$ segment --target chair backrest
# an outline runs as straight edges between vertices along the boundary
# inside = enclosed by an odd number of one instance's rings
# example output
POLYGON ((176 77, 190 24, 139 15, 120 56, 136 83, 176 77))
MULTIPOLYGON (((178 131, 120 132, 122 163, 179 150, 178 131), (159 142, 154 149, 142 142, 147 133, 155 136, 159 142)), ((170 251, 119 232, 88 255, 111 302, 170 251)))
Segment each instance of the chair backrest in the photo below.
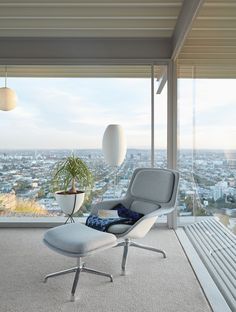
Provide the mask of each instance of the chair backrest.
POLYGON ((145 215, 154 211, 158 209, 163 208, 161 210, 169 208, 174 208, 176 201, 178 186, 179 178, 179 174, 177 171, 168 169, 148 168, 137 168, 134 172, 129 185, 126 196, 126 199, 129 204, 130 209, 137 212, 145 214, 145 215))

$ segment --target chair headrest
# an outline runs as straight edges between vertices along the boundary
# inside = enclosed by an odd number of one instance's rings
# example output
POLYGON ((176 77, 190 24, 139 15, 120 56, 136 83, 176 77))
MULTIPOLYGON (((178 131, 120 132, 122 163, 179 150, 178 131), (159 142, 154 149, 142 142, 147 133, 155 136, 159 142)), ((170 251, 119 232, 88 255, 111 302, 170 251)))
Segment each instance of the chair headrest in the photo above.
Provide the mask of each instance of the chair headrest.
POLYGON ((131 196, 134 197, 150 201, 161 203, 168 203, 171 199, 173 192, 174 185, 175 181, 175 176, 173 172, 169 170, 153 168, 142 168, 140 169, 136 169, 132 178, 129 190, 131 196))

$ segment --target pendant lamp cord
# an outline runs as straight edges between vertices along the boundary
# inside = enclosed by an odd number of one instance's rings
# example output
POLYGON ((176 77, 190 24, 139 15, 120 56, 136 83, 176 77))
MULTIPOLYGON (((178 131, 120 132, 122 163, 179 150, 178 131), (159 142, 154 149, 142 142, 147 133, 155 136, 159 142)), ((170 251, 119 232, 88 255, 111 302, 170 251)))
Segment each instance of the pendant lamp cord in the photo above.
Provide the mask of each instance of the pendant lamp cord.
POLYGON ((7 86, 7 66, 5 66, 5 89, 7 86))

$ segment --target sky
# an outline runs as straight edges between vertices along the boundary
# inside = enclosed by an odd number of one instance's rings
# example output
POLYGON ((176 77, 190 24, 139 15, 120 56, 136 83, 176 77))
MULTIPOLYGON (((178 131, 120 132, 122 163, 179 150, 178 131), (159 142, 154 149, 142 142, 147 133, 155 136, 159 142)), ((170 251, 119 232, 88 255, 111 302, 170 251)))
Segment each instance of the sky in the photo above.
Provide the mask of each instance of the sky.
MULTIPOLYGON (((123 126, 126 134, 128 148, 150 148, 150 122, 151 118, 150 109, 150 79, 100 78, 8 78, 8 86, 16 91, 18 98, 17 108, 9 112, 0 111, 0 149, 76 149, 101 148, 103 134, 108 124, 118 123, 123 126)), ((181 79, 178 86, 179 122, 179 148, 236 149, 236 125, 235 121, 236 111, 236 80, 199 80, 181 79)), ((155 148, 166 148, 167 100, 167 91, 165 87, 161 95, 155 95, 155 148)), ((4 82, 0 78, 0 87, 4 82)))
POLYGON ((221 149, 225 150, 236 149, 236 79, 181 79, 178 86, 179 126, 179 144, 180 148, 209 149, 221 149))
MULTIPOLYGON (((50 149, 59 148, 66 149, 101 148, 103 134, 107 126, 114 123, 122 125, 125 130, 128 148, 150 148, 150 122, 151 118, 150 111, 150 92, 151 84, 150 79, 118 79, 98 78, 94 79, 86 78, 8 78, 8 86, 16 91, 18 99, 17 108, 8 112, 0 111, 0 135, 1 149, 36 149, 43 148, 50 149)), ((158 131, 166 131, 165 121, 161 119, 158 126, 158 131)), ((165 133, 156 145, 165 144, 165 133)), ((166 104, 163 110, 159 104, 158 113, 166 113, 166 104)))

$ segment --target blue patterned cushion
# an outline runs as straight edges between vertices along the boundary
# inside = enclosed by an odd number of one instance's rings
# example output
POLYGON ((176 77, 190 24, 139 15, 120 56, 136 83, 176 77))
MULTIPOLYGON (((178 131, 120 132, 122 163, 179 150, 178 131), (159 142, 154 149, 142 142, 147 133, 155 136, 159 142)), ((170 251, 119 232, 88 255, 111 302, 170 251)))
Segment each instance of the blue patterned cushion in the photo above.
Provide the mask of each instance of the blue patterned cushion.
POLYGON ((127 223, 127 221, 129 225, 130 220, 125 218, 101 218, 96 215, 89 215, 86 221, 86 225, 100 231, 106 232, 111 225, 123 223, 127 223))
POLYGON ((144 216, 143 214, 135 212, 129 209, 128 209, 120 203, 121 204, 117 204, 114 208, 113 206, 112 210, 117 210, 119 217, 123 218, 127 218, 131 220, 134 223, 144 216))
POLYGON ((86 224, 87 226, 91 227, 100 231, 106 232, 111 225, 118 224, 127 224, 132 225, 142 217, 144 215, 130 210, 125 207, 121 204, 119 204, 112 208, 112 210, 117 210, 119 217, 120 218, 101 218, 96 215, 91 215, 87 217, 86 224))

